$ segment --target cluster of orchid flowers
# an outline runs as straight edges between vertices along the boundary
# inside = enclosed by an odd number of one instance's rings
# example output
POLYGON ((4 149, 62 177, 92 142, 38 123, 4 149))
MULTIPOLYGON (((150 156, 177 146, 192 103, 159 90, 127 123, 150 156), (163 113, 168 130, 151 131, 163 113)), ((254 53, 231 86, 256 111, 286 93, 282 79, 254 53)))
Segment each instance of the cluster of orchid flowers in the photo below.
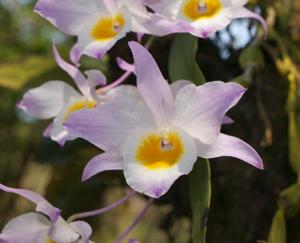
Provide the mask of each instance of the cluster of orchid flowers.
MULTIPOLYGON (((127 184, 135 191, 153 198, 159 198, 167 192, 178 177, 190 173, 198 157, 211 158, 222 156, 236 157, 260 169, 264 167, 261 158, 251 146, 238 138, 221 133, 221 125, 231 120, 225 115, 240 99, 246 90, 238 83, 215 81, 198 86, 187 80, 179 80, 169 85, 152 56, 144 46, 134 40, 128 43, 133 56, 134 64, 130 64, 119 58, 118 63, 124 74, 117 80, 107 85, 106 78, 100 70, 80 71, 80 56, 87 55, 99 59, 121 38, 128 32, 136 32, 140 43, 145 34, 160 36, 172 33, 186 32, 199 37, 206 37, 227 26, 233 18, 249 17, 257 19, 266 27, 263 18, 245 8, 246 0, 38 0, 34 10, 64 33, 77 36, 78 40, 70 52, 71 64, 62 59, 53 42, 53 52, 57 65, 67 73, 75 82, 77 89, 62 81, 50 81, 37 88, 29 90, 17 106, 37 119, 54 119, 43 134, 63 146, 65 142, 80 137, 99 147, 103 152, 89 161, 84 169, 82 180, 84 181, 103 171, 116 170, 123 170, 127 184), (135 74, 137 86, 122 84, 131 74, 135 74)), ((41 196, 29 190, 13 188, 0 184, 0 190, 21 195, 37 205, 36 213, 28 213, 11 220, 0 233, 0 243, 89 243, 93 229, 85 222, 76 220, 84 217, 98 215, 126 201, 134 193, 131 192, 115 204, 103 209, 73 215, 66 221, 60 215, 60 210, 52 205, 41 196)), ((116 241, 121 242, 124 237, 116 241)))

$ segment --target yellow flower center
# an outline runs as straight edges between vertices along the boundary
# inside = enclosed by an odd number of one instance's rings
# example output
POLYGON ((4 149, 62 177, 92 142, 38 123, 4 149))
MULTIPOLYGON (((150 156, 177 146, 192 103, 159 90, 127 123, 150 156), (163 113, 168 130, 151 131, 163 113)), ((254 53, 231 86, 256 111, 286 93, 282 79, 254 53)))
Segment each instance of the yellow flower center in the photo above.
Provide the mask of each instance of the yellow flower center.
POLYGON ((45 243, 56 243, 56 242, 50 239, 48 241, 47 239, 45 243))
POLYGON ((86 101, 81 101, 73 103, 71 106, 69 106, 68 110, 65 112, 64 117, 64 121, 66 121, 69 117, 71 113, 84 108, 92 109, 94 108, 96 104, 94 100, 84 100, 86 101))
POLYGON ((140 162, 145 166, 150 169, 164 169, 169 168, 176 164, 184 153, 184 146, 179 135, 174 132, 169 132, 163 135, 157 134, 150 134, 143 138, 143 139, 137 150, 136 156, 136 160, 140 162))
POLYGON ((111 39, 118 35, 118 34, 122 29, 125 25, 125 21, 124 17, 120 14, 110 17, 102 17, 95 25, 91 30, 91 34, 93 38, 99 41, 106 41, 111 39))
POLYGON ((200 20, 198 19, 210 18, 217 14, 222 8, 222 4, 221 4, 220 0, 186 0, 182 8, 182 14, 189 19, 193 21, 200 20))

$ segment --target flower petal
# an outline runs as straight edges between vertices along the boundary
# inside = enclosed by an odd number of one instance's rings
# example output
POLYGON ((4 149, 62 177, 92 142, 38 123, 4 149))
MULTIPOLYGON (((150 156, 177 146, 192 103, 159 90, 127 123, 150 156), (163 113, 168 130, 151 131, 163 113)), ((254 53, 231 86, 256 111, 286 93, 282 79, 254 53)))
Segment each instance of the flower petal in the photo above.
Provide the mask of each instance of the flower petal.
POLYGON ((0 189, 6 192, 14 193, 23 197, 36 204, 37 205, 36 210, 39 212, 43 213, 48 216, 51 220, 53 224, 58 218, 61 212, 61 210, 51 205, 48 201, 38 194, 29 190, 21 189, 14 188, 8 187, 0 183, 0 189))
POLYGON ((89 70, 84 72, 87 77, 87 79, 89 83, 89 87, 92 89, 93 89, 97 86, 105 86, 106 84, 106 78, 104 74, 99 70, 89 70))
POLYGON ((178 91, 187 85, 193 84, 194 83, 188 80, 178 80, 178 81, 171 83, 170 87, 174 98, 174 100, 176 96, 178 92, 178 91))
POLYGON ((56 62, 60 68, 64 70, 65 72, 69 74, 69 75, 75 82, 77 86, 80 90, 85 96, 89 97, 89 90, 87 85, 87 81, 85 77, 82 73, 77 67, 66 62, 62 59, 58 51, 54 42, 53 43, 52 48, 54 57, 55 57, 56 62))
POLYGON ((146 27, 152 35, 163 36, 168 35, 174 33, 189 33, 194 34, 192 33, 197 32, 193 26, 188 22, 180 19, 172 20, 156 14, 152 14, 148 21, 145 25, 146 25, 146 27))
POLYGON ((227 125, 235 123, 234 122, 234 120, 228 116, 225 116, 223 120, 222 124, 227 125))
POLYGON ((90 17, 97 13, 98 6, 102 1, 92 0, 87 1, 77 0, 63 0, 65 1, 57 0, 39 0, 35 7, 35 11, 50 22, 59 29, 64 32, 71 35, 77 35, 81 30, 90 17))
POLYGON ((88 90, 89 94, 89 96, 93 98, 96 102, 99 98, 99 97, 97 94, 97 87, 100 86, 105 86, 106 84, 106 78, 104 74, 99 70, 89 70, 84 72, 87 77, 86 88, 88 90))
POLYGON ((87 223, 83 221, 76 221, 71 223, 70 224, 70 225, 74 230, 75 231, 81 235, 80 239, 78 243, 87 243, 90 238, 92 234, 92 230, 91 226, 87 223))
POLYGON ((98 155, 88 162, 88 163, 84 169, 83 175, 82 177, 82 181, 86 181, 87 180, 95 175, 104 171, 115 170, 121 170, 122 168, 121 162, 122 160, 121 156, 117 155, 118 154, 110 153, 106 152, 99 155, 98 155))
POLYGON ((175 109, 174 124, 184 129, 192 136, 207 144, 213 143, 218 138, 222 122, 227 111, 237 103, 245 91, 245 88, 236 83, 226 83, 218 81, 210 82, 197 87, 194 85, 188 85, 178 91, 175 101, 175 109))
POLYGON ((129 106, 128 108, 134 105, 135 102, 137 101, 142 104, 143 102, 142 98, 136 86, 130 85, 121 85, 114 88, 108 90, 107 92, 101 93, 101 88, 100 90, 100 94, 101 94, 100 98, 102 103, 117 102, 127 102, 129 106))
POLYGON ((40 214, 36 213, 28 213, 17 217, 9 221, 5 226, 3 230, 0 235, 0 242, 7 243, 26 243, 41 242, 45 242, 49 239, 48 236, 48 232, 50 228, 50 223, 48 219, 44 216, 40 214))
POLYGON ((45 129, 43 133, 43 136, 46 137, 50 137, 51 130, 53 129, 53 123, 50 123, 45 129))
POLYGON ((231 6, 230 7, 226 7, 224 6, 222 10, 217 14, 209 18, 203 18, 197 21, 191 22, 190 25, 194 28, 189 31, 191 34, 201 38, 206 38, 218 31, 225 28, 226 27, 231 23, 232 19, 233 13, 231 13, 235 11, 235 8, 231 6))
POLYGON ((248 0, 230 0, 232 4, 232 5, 237 6, 242 6, 246 4, 247 4, 248 0))
POLYGON ((174 102, 171 90, 168 84, 162 75, 155 61, 149 52, 142 46, 136 42, 130 42, 129 45, 131 49, 133 56, 134 60, 134 64, 136 68, 137 82, 137 86, 145 102, 149 108, 152 112, 158 126, 165 126, 169 125, 172 116, 174 111, 174 102))
POLYGON ((80 234, 75 231, 62 217, 59 217, 57 221, 51 227, 49 234, 50 238, 55 242, 75 242, 80 238, 80 234))
POLYGON ((149 29, 149 25, 147 24, 151 18, 152 14, 148 12, 145 6, 144 1, 145 0, 126 0, 128 1, 124 1, 125 8, 126 6, 128 10, 131 14, 131 31, 133 31, 140 34, 149 34, 151 33, 151 29, 149 29))
POLYGON ((67 84, 61 81, 50 81, 37 88, 32 89, 26 92, 22 100, 18 105, 18 107, 28 113, 37 118, 42 119, 48 119, 56 116, 63 107, 64 103, 71 97, 75 97, 80 95, 74 90, 74 88, 67 84))
POLYGON ((69 134, 67 130, 63 125, 65 109, 63 109, 63 110, 54 120, 52 124, 53 124, 49 134, 51 139, 54 141, 56 141, 59 145, 64 146, 65 142, 69 140, 72 140, 72 138, 69 134))
MULTIPOLYGON (((154 168, 150 167, 137 159, 137 154, 141 144, 146 137, 150 134, 157 133, 155 130, 148 130, 142 129, 131 134, 123 145, 122 150, 123 162, 122 164, 126 181, 128 185, 136 191, 143 193, 151 197, 158 198, 167 192, 176 179, 182 175, 187 174, 191 171, 197 158, 197 151, 196 146, 191 136, 184 131, 183 130, 174 128, 171 131, 177 134, 183 147, 182 152, 175 163, 166 167, 161 167, 159 166, 154 168)), ((160 161, 156 161, 154 162, 160 163, 160 161)))
POLYGON ((117 39, 113 39, 105 41, 95 41, 89 36, 88 35, 90 31, 86 30, 85 32, 81 33, 78 39, 78 44, 81 55, 85 54, 86 55, 97 59, 101 59, 115 44, 118 40, 124 37, 125 36, 121 36, 117 39))
POLYGON ((70 59, 73 64, 77 67, 81 66, 80 65, 79 60, 80 62, 80 52, 78 47, 78 43, 75 43, 71 49, 69 56, 70 59))
POLYGON ((134 97, 128 96, 117 97, 112 100, 114 101, 109 101, 94 109, 90 110, 85 109, 72 113, 68 119, 65 125, 70 133, 74 136, 83 138, 87 140, 105 151, 114 149, 119 147, 130 133, 139 127, 144 126, 153 126, 153 120, 150 116, 147 108, 141 99, 137 99, 134 97))
POLYGON ((111 49, 111 47, 115 45, 115 43, 126 35, 131 29, 131 16, 129 12, 119 9, 118 12, 110 12, 105 8, 95 16, 87 23, 78 35, 78 48, 81 56, 84 54, 98 59, 102 58, 107 51, 111 49), (96 37, 92 35, 93 31, 97 25, 97 23, 101 22, 101 18, 110 17, 121 14, 124 22, 118 31, 115 32, 112 36, 108 37, 96 37))
POLYGON ((83 105, 84 106, 89 100, 82 96, 80 96, 76 98, 72 98, 67 101, 62 109, 53 121, 51 130, 49 132, 51 139, 57 142, 62 146, 64 146, 65 142, 68 141, 75 139, 75 137, 70 134, 66 128, 65 129, 64 123, 72 113, 73 112, 77 110, 76 106, 79 104, 79 110, 81 109, 81 105, 83 105), (75 106, 75 110, 74 111, 72 110, 74 106, 75 106))
POLYGON ((207 145, 202 143, 198 140, 196 140, 197 147, 198 151, 198 156, 205 158, 213 158, 223 156, 228 156, 237 158, 246 162, 255 167, 259 169, 263 169, 263 164, 262 160, 255 150, 249 145, 240 139, 232 136, 226 135, 221 133, 219 137, 215 143, 211 145, 207 145))
POLYGON ((233 14, 234 14, 234 18, 252 18, 258 20, 260 22, 264 29, 265 34, 265 38, 267 37, 268 33, 268 27, 267 23, 260 15, 253 12, 244 7, 238 7, 240 8, 236 8, 233 14))
POLYGON ((175 19, 177 16, 180 9, 181 2, 183 1, 179 0, 163 0, 165 1, 159 0, 146 0, 145 2, 148 6, 161 15, 165 16, 171 19, 175 19))

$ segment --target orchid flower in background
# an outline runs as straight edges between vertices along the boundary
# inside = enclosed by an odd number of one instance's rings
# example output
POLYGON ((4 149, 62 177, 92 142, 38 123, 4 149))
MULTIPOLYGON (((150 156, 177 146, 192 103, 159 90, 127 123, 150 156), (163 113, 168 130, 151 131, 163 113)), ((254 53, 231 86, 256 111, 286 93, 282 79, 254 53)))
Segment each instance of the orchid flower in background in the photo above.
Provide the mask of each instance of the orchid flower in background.
POLYGON ((55 59, 58 65, 72 77, 76 84, 80 92, 76 91, 73 87, 66 83, 61 81, 50 81, 37 88, 29 90, 18 105, 19 108, 36 118, 41 119, 47 119, 54 118, 53 122, 48 127, 43 134, 49 137, 63 146, 66 141, 73 139, 63 125, 66 121, 72 112, 85 108, 93 109, 95 106, 100 105, 123 94, 130 93, 133 88, 128 86, 122 86, 115 88, 116 86, 126 80, 131 73, 130 71, 125 72, 121 77, 111 84, 106 86, 106 77, 98 70, 91 70, 87 71, 83 74, 78 68, 64 61, 59 54, 54 44, 53 45, 53 51, 55 59), (97 86, 102 86, 102 88, 96 90, 97 86))
POLYGON ((112 102, 99 109, 83 109, 71 114, 66 124, 71 134, 86 139, 106 152, 93 158, 87 165, 83 174, 83 180, 86 180, 100 172, 108 170, 123 170, 125 178, 129 186, 135 190, 154 198, 158 198, 167 192, 176 179, 182 175, 190 173, 198 157, 211 158, 222 156, 230 156, 238 158, 260 169, 264 168, 262 160, 253 148, 238 138, 220 133, 220 128, 226 112, 237 103, 245 91, 243 87, 236 83, 226 83, 217 81, 198 86, 182 80, 175 83, 170 87, 162 75, 154 59, 146 49, 136 42, 130 42, 130 47, 133 54, 137 79, 137 87, 140 93, 141 99, 128 98, 126 102, 112 102))
POLYGON ((0 234, 0 243, 52 243, 56 242, 59 243, 93 243, 89 240, 92 233, 90 225, 83 221, 66 222, 60 215, 60 210, 51 205, 48 201, 38 194, 28 190, 12 188, 0 184, 0 190, 17 194, 31 201, 37 205, 36 209, 37 213, 27 213, 17 217, 8 222, 0 234))
POLYGON ((133 31, 140 33, 148 33, 148 31, 143 25, 143 21, 149 19, 149 14, 147 11, 145 6, 141 0, 91 0, 87 1, 81 0, 39 0, 35 7, 35 11, 50 22, 64 33, 78 37, 78 41, 71 53, 73 62, 77 63, 79 60, 81 55, 84 54, 96 58, 101 58, 117 41, 125 36, 127 32, 133 31))
POLYGON ((187 32, 198 37, 205 38, 219 30, 224 29, 233 19, 240 18, 253 18, 259 21, 263 25, 266 35, 267 31, 267 25, 262 17, 244 7, 244 5, 249 1, 245 0, 145 0, 146 4, 155 11, 157 15, 161 17, 161 19, 156 19, 157 28, 153 29, 153 33, 159 35, 164 35, 179 32, 187 32))

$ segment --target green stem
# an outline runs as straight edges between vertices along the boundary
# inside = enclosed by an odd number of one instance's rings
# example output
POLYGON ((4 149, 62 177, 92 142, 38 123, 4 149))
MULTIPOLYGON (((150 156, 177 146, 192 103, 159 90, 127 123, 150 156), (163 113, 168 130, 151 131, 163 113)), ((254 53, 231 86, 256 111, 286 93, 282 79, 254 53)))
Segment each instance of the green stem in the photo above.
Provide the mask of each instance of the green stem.
POLYGON ((193 170, 189 176, 189 190, 191 202, 192 214, 193 225, 192 230, 192 235, 193 243, 205 243, 206 241, 207 222, 211 196, 211 180, 210 165, 208 160, 199 158, 195 165, 193 170))

